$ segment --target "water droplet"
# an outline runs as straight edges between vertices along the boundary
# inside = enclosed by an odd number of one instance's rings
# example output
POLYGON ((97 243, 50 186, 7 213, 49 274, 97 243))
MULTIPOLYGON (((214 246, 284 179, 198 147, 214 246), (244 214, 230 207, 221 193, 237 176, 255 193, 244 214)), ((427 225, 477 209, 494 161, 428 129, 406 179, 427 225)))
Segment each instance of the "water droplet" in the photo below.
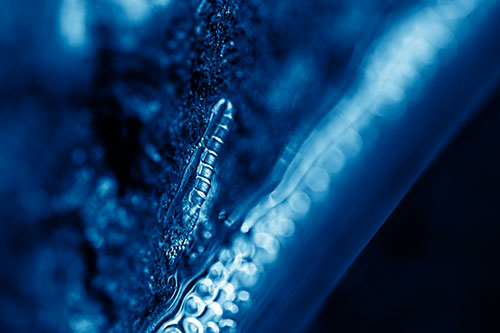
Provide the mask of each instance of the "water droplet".
POLYGON ((240 254, 243 258, 252 258, 255 253, 255 249, 252 243, 246 236, 240 236, 235 239, 233 243, 233 247, 236 253, 240 254))
POLYGON ((195 295, 190 295, 186 301, 185 305, 185 309, 187 313, 193 316, 198 316, 203 312, 205 308, 205 304, 202 300, 202 299, 195 295))
POLYGON ((204 298, 208 298, 212 297, 215 290, 215 288, 212 280, 207 278, 203 278, 205 279, 200 280, 197 285, 196 290, 199 295, 204 298))
POLYGON ((228 249, 222 249, 219 254, 219 259, 224 265, 233 260, 234 260, 235 256, 234 252, 232 250, 228 249))
POLYGON ((222 291, 223 291, 225 295, 224 300, 232 302, 235 298, 235 288, 233 284, 231 283, 227 283, 222 287, 222 291))
POLYGON ((256 233, 253 238, 256 246, 263 249, 267 252, 271 254, 275 254, 278 252, 279 248, 279 244, 277 240, 271 235, 266 233, 260 232, 261 233, 256 233))
POLYGON ((220 280, 223 276, 225 269, 223 264, 219 261, 214 264, 211 267, 209 271, 209 278, 214 281, 216 281, 220 280))
POLYGON ((219 327, 215 322, 211 321, 209 321, 206 326, 206 332, 209 333, 218 333, 220 332, 220 328, 219 327))
POLYGON ((257 283, 259 276, 258 268, 257 267, 254 263, 250 262, 243 262, 240 266, 238 271, 235 275, 236 278, 240 284, 244 287, 249 288, 253 286, 257 283))
POLYGON ((234 320, 228 319, 222 319, 219 323, 221 327, 223 329, 225 333, 227 328, 227 332, 235 332, 236 327, 236 323, 234 320))
POLYGON ((239 307, 235 304, 231 302, 225 302, 224 305, 224 309, 234 315, 235 313, 236 315, 239 311, 239 307))
POLYGON ((338 139, 338 143, 339 147, 347 158, 353 157, 357 155, 361 149, 362 144, 362 140, 360 136, 356 130, 350 128, 345 131, 338 139))
POLYGON ((203 233, 203 237, 206 239, 209 239, 213 236, 211 232, 207 230, 206 229, 203 233))
POLYGON ((288 237, 292 236, 295 230, 295 225, 292 220, 286 218, 282 218, 277 221, 278 229, 278 231, 277 235, 284 237, 288 237))
POLYGON ((183 320, 183 327, 186 332, 187 333, 202 333, 203 331, 203 327, 201 323, 196 319, 191 317, 188 317, 183 320))
POLYGON ((340 172, 345 164, 345 157, 343 153, 336 146, 332 146, 320 157, 320 162, 324 169, 330 174, 334 174, 340 172))
POLYGON ((244 290, 243 290, 238 293, 238 300, 242 302, 248 302, 250 299, 250 293, 248 291, 244 290))
POLYGON ((221 305, 217 302, 212 302, 208 307, 209 310, 211 311, 215 318, 222 316, 223 312, 221 305))
POLYGON ((325 191, 329 188, 330 177, 325 169, 320 167, 312 167, 306 175, 305 180, 306 184, 312 191, 320 193, 325 191))
POLYGON ((288 198, 288 203, 293 212, 297 214, 300 218, 307 214, 309 210, 311 205, 311 201, 308 195, 305 193, 301 191, 296 191, 291 194, 289 200, 288 198))

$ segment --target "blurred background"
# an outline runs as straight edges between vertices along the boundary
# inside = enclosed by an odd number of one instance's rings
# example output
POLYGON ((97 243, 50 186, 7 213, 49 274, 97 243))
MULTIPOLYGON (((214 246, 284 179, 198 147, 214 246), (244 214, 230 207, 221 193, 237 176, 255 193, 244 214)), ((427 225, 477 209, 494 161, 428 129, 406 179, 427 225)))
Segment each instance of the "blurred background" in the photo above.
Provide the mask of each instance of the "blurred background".
POLYGON ((500 96, 498 88, 491 98, 482 106, 480 111, 429 167, 405 197, 346 273, 316 318, 311 331, 365 332, 369 331, 384 332, 489 332, 498 330, 499 323, 496 319, 500 289, 498 285, 500 270, 497 264, 500 247, 498 240, 500 215, 498 205, 500 197, 499 187, 500 183, 498 150, 500 118, 500 96))
MULTIPOLYGON (((220 184, 221 192, 214 209, 230 210, 262 185, 286 144, 296 132, 310 127, 339 97, 354 77, 356 69, 374 39, 408 11, 418 9, 430 1, 362 0, 349 1, 329 0, 269 2, 264 1, 186 0, 43 0, 24 4, 9 0, 0 2, 0 263, 0 330, 7 332, 62 332, 137 331, 163 311, 172 291, 165 283, 165 264, 157 245, 163 231, 158 222, 173 197, 190 153, 206 127, 212 106, 221 95, 230 98, 238 111, 236 132, 224 151, 220 184)), ((422 176, 346 274, 312 324, 311 331, 365 331, 422 332, 495 331, 499 295, 497 257, 500 214, 499 199, 500 90, 498 86, 476 114, 422 176)))

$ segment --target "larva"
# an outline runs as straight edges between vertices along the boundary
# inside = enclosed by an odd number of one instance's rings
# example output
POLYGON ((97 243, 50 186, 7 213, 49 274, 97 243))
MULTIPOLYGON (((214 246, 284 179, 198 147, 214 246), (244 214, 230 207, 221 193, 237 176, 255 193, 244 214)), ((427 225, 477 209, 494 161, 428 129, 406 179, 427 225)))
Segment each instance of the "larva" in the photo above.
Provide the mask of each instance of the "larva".
MULTIPOLYGON (((215 119, 218 123, 207 143, 202 143, 201 149, 203 150, 196 172, 196 177, 194 186, 189 195, 189 200, 193 207, 201 207, 207 196, 211 187, 211 183, 215 173, 215 169, 219 154, 233 122, 233 108, 231 102, 222 99, 212 108, 211 124, 215 119), (219 110, 225 106, 222 116, 220 116, 221 111, 219 110)), ((207 131, 212 130, 209 125, 207 131)))
POLYGON ((165 229, 166 248, 165 252, 169 274, 173 272, 180 255, 185 250, 190 236, 198 221, 201 208, 209 196, 216 170, 216 166, 223 146, 234 123, 234 110, 231 102, 222 98, 212 107, 210 120, 206 130, 196 149, 192 155, 183 175, 179 188, 167 211, 163 220, 165 229))

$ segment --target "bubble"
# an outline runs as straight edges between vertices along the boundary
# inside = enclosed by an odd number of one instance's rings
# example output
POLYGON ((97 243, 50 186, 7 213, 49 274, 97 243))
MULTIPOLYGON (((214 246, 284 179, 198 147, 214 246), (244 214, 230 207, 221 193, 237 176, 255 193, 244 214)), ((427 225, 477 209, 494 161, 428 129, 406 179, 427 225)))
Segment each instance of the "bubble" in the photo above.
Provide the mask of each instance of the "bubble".
POLYGON ((255 253, 255 248, 250 240, 245 236, 239 236, 234 240, 233 244, 233 248, 234 248, 236 253, 240 254, 243 258, 252 258, 255 253))
POLYGON ((253 235, 255 244, 259 248, 257 251, 255 256, 253 260, 259 265, 268 264, 276 260, 278 254, 279 248, 279 243, 277 239, 271 235, 267 233, 262 232, 258 232, 253 235))
POLYGON ((272 214, 271 217, 276 218, 279 216, 281 217, 294 218, 295 216, 295 214, 290 206, 287 202, 283 202, 285 203, 279 205, 274 209, 272 214))
POLYGON ((288 200, 288 203, 293 212, 300 216, 301 217, 307 214, 310 208, 311 202, 311 201, 308 195, 301 191, 294 191, 290 196, 288 200))
POLYGON ((238 293, 238 300, 242 302, 248 302, 250 299, 250 293, 248 291, 244 290, 243 290, 238 293))
POLYGON ((196 292, 202 297, 204 298, 208 298, 212 297, 215 291, 215 288, 212 280, 207 278, 204 278, 198 282, 198 284, 196 288, 196 292))
POLYGON ((209 278, 213 280, 213 281, 217 281, 221 279, 223 276, 225 269, 223 264, 219 261, 214 264, 211 267, 209 271, 209 278))
POLYGON ((218 317, 222 316, 223 312, 221 305, 217 302, 213 302, 208 306, 208 310, 209 309, 211 313, 212 311, 213 316, 217 318, 218 317))
POLYGON ((219 323, 224 332, 236 332, 236 323, 234 320, 228 319, 222 319, 219 323))
POLYGON ((203 331, 203 327, 201 323, 197 319, 190 317, 188 317, 183 320, 183 327, 186 333, 202 333, 203 331))
POLYGON ((306 184, 312 191, 320 193, 324 192, 328 189, 329 185, 330 177, 325 169, 320 167, 315 166, 310 169, 306 175, 305 180, 306 184))
POLYGON ((362 144, 362 140, 359 134, 355 129, 349 128, 338 138, 338 143, 339 147, 347 158, 353 157, 357 155, 361 149, 362 144))
POLYGON ((272 235, 265 233, 261 232, 254 234, 254 241, 256 246, 263 249, 270 254, 276 254, 279 250, 279 243, 272 235))
POLYGON ((282 218, 277 221, 278 229, 277 235, 284 237, 288 237, 292 236, 295 230, 295 225, 292 220, 286 218, 282 218))
POLYGON ((276 234, 276 217, 273 218, 267 215, 266 215, 257 223, 255 225, 251 230, 255 233, 263 233, 276 234))
POLYGON ((236 278, 241 285, 246 288, 249 288, 253 286, 257 283, 259 276, 259 272, 257 267, 254 263, 250 262, 243 262, 239 268, 237 273, 235 275, 236 278))
POLYGON ((193 316, 198 316, 203 312, 205 308, 205 304, 200 297, 199 297, 195 295, 190 295, 186 301, 185 305, 185 309, 187 313, 193 316))
POLYGON ((226 283, 222 288, 223 291, 225 295, 225 300, 230 302, 234 301, 235 297, 235 288, 233 284, 231 283, 226 283))
POLYGON ((219 252, 219 259, 224 265, 231 261, 233 261, 235 257, 235 253, 232 250, 225 248, 219 252))
POLYGON ((234 315, 235 313, 236 315, 239 311, 239 307, 235 304, 231 302, 225 302, 224 305, 224 309, 234 315))
POLYGON ((219 327, 215 322, 211 321, 209 321, 206 325, 206 332, 209 333, 218 333, 220 332, 220 328, 219 327))
POLYGON ((345 157, 342 151, 335 146, 331 146, 320 158, 320 162, 323 168, 330 174, 334 174, 340 172, 345 164, 345 157))

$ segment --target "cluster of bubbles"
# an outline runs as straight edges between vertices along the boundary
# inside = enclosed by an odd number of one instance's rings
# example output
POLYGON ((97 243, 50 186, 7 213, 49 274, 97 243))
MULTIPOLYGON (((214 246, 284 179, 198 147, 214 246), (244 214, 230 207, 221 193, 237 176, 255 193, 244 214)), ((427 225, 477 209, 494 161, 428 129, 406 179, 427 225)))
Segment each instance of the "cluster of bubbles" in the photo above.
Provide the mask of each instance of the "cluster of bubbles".
POLYGON ((260 221, 252 228, 252 232, 238 234, 233 240, 231 245, 220 250, 216 260, 202 277, 198 279, 183 299, 178 315, 163 325, 160 331, 165 333, 180 332, 235 332, 237 328, 236 319, 240 311, 251 306, 251 290, 259 281, 264 271, 264 266, 276 260, 280 246, 279 240, 283 240, 293 234, 295 227, 293 222, 289 219, 283 219, 276 223, 271 223, 270 216, 260 221))
POLYGON ((215 261, 187 292, 176 315, 161 325, 158 331, 163 333, 196 332, 237 332, 237 319, 240 312, 252 304, 252 292, 262 280, 266 266, 276 261, 280 249, 291 237, 299 225, 310 213, 312 205, 323 202, 330 190, 332 178, 342 170, 347 160, 355 157, 374 134, 373 115, 387 117, 386 110, 401 112, 405 104, 400 101, 407 97, 405 91, 417 82, 417 78, 436 63, 436 51, 448 47, 453 40, 457 20, 464 17, 474 9, 476 2, 463 0, 455 2, 441 1, 435 6, 414 13, 378 42, 365 65, 366 74, 350 98, 341 101, 305 141, 289 165, 280 183, 273 192, 263 198, 246 216, 238 233, 234 237, 230 245, 220 250, 215 261), (391 103, 398 103, 394 108, 390 107, 391 103))
POLYGON ((359 151, 361 145, 360 138, 347 131, 343 138, 349 143, 343 144, 341 139, 336 145, 327 144, 320 157, 311 161, 303 158, 297 165, 292 162, 291 167, 281 182, 274 191, 264 197, 246 216, 238 233, 234 235, 230 245, 222 248, 218 253, 214 261, 204 274, 200 276, 183 297, 177 313, 156 330, 164 333, 195 332, 234 332, 238 331, 237 322, 241 312, 252 305, 252 292, 262 281, 267 267, 278 259, 279 252, 295 233, 297 225, 307 217, 313 204, 321 202, 327 195, 333 175, 341 171, 347 158, 353 156, 353 151, 359 151))

